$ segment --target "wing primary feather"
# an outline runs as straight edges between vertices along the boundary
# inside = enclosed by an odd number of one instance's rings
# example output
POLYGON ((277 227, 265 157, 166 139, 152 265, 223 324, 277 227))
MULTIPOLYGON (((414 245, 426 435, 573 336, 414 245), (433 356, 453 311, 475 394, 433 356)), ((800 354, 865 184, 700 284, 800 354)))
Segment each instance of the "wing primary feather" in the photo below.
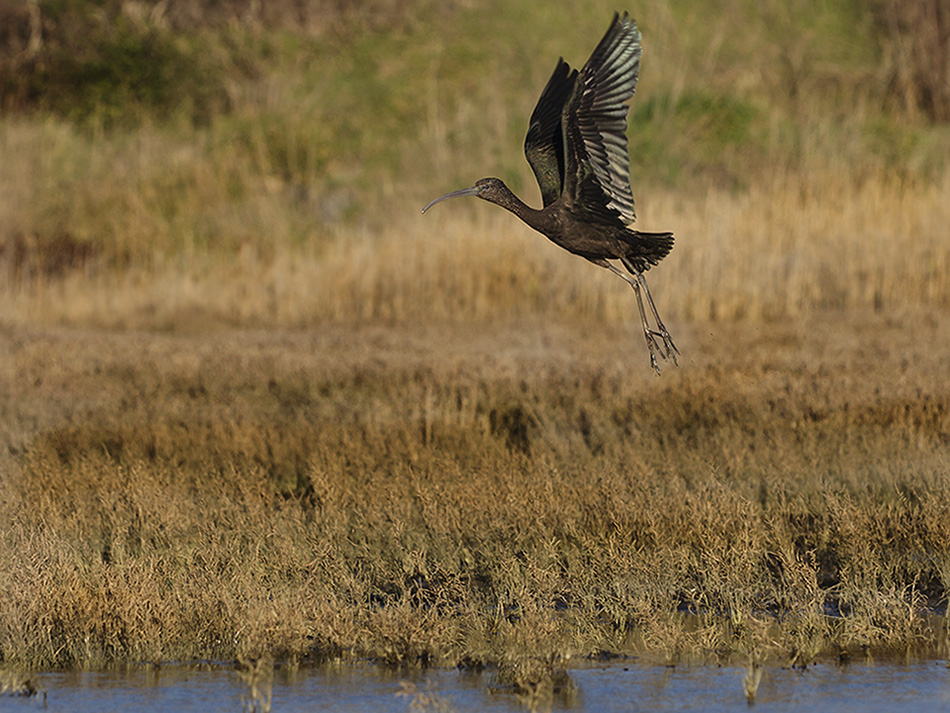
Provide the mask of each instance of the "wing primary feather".
POLYGON ((572 193, 577 208, 589 207, 593 202, 602 203, 608 214, 616 214, 624 224, 631 224, 635 219, 635 210, 629 175, 629 156, 626 135, 626 120, 628 108, 624 103, 633 96, 638 78, 641 49, 639 32, 634 21, 625 13, 621 16, 615 13, 611 26, 579 73, 570 97, 564 105, 561 119, 565 155, 569 158, 570 170, 565 171, 564 188, 572 193), (598 186, 600 190, 599 199, 595 192, 598 186), (589 175, 594 184, 587 181, 589 175))

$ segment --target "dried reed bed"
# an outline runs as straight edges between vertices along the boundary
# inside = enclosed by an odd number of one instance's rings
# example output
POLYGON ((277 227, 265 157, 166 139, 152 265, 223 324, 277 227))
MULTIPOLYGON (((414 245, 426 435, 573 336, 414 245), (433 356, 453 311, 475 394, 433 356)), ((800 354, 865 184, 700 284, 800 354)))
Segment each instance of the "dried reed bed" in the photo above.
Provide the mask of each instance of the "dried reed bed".
MULTIPOLYGON (((125 273, 83 271, 6 287, 7 322, 177 329, 217 324, 297 327, 322 324, 413 323, 420 321, 485 322, 524 317, 583 319, 616 323, 629 319, 634 309, 633 295, 620 280, 558 249, 495 207, 458 202, 420 217, 417 203, 406 199, 385 227, 330 227, 300 246, 281 242, 265 248, 249 242, 232 254, 187 247, 174 262, 162 261, 158 269, 134 265, 125 273)), ((950 220, 950 173, 937 182, 914 182, 876 173, 858 181, 845 173, 829 172, 816 177, 780 176, 739 194, 713 189, 694 195, 668 190, 653 190, 641 208, 643 229, 673 229, 678 239, 674 253, 649 275, 663 315, 675 320, 736 320, 803 316, 822 309, 903 311, 950 305, 950 248, 945 235, 950 220)), ((244 209, 263 212, 248 222, 256 232, 281 211, 279 200, 244 209)), ((293 216, 270 222, 270 228, 286 234, 293 216)))
MULTIPOLYGON (((950 254, 945 227, 950 216, 950 174, 938 184, 910 185, 881 173, 858 183, 845 173, 830 172, 808 180, 786 174, 738 194, 713 189, 691 196, 681 191, 650 191, 639 223, 646 229, 674 229, 678 249, 649 275, 663 311, 679 319, 710 320, 799 316, 820 309, 903 309, 950 303, 950 254)), ((494 320, 515 314, 620 321, 630 318, 633 300, 623 283, 567 255, 493 207, 463 208, 456 205, 441 207, 415 225, 380 235, 338 241, 326 256, 327 274, 314 282, 318 314, 350 323, 364 319, 417 320, 423 319, 494 320)))
POLYGON ((940 366, 950 325, 940 311, 899 320, 871 312, 856 316, 680 328, 685 364, 658 380, 630 353, 639 343, 627 327, 526 320, 490 331, 461 325, 218 332, 193 336, 63 330, 7 329, 3 344, 3 477, 0 519, 0 650, 4 660, 27 666, 95 666, 117 661, 256 657, 371 658, 392 664, 499 665, 499 675, 530 692, 539 675, 550 681, 570 658, 605 651, 639 652, 670 662, 692 657, 802 663, 836 652, 934 652, 946 644, 930 613, 944 610, 948 572, 950 398, 940 366))

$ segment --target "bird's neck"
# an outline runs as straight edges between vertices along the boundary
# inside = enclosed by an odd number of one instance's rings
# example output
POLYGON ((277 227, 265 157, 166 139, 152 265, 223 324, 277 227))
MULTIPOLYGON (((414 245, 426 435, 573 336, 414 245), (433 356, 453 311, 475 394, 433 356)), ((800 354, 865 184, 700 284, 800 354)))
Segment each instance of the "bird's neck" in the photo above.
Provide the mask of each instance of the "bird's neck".
POLYGON ((546 226, 545 217, 543 211, 532 208, 519 199, 508 187, 502 184, 501 189, 498 195, 489 200, 513 213, 529 226, 540 232, 546 232, 542 229, 546 226))

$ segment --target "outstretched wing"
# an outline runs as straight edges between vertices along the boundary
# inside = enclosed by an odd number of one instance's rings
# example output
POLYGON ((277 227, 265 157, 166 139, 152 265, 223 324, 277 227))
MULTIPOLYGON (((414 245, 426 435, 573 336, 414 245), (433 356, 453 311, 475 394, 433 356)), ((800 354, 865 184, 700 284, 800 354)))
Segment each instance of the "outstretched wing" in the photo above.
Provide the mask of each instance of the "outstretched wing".
POLYGON ((564 106, 573 89, 578 72, 569 66, 563 59, 559 59, 558 63, 542 93, 530 119, 524 148, 526 157, 535 175, 542 193, 544 207, 557 200, 563 189, 565 159, 563 141, 562 114, 564 106))
POLYGON ((626 134, 626 119, 628 108, 624 103, 633 96, 637 82, 641 52, 640 35, 635 23, 626 13, 621 17, 615 14, 611 26, 580 72, 570 97, 564 106, 561 121, 564 131, 565 155, 567 159, 564 188, 573 198, 576 210, 586 210, 598 214, 615 211, 625 225, 635 221, 635 212, 629 174, 629 155, 626 134), (595 200, 598 188, 601 195, 595 200))

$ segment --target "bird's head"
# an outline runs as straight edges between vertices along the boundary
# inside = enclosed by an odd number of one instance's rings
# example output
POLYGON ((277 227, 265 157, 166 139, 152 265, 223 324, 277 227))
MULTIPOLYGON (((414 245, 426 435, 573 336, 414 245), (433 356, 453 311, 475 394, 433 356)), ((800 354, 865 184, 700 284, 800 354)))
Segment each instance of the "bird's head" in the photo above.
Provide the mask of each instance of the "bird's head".
POLYGON ((498 178, 490 177, 481 179, 476 182, 474 186, 453 191, 437 198, 433 200, 422 209, 422 213, 426 212, 434 205, 447 199, 465 196, 476 196, 485 200, 496 203, 500 197, 509 192, 504 183, 498 178))

